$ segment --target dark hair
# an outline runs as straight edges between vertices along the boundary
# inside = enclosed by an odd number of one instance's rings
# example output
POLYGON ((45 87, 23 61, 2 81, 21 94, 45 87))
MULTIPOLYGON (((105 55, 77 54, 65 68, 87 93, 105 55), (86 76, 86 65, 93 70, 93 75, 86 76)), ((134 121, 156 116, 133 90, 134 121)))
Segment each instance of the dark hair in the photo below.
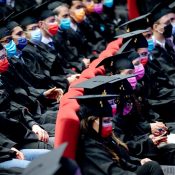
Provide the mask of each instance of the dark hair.
MULTIPOLYGON (((86 106, 82 106, 81 108, 80 106, 80 109, 78 113, 79 117, 83 118, 82 119, 80 123, 80 125, 81 135, 85 135, 89 133, 90 132, 92 132, 93 126, 92 126, 94 121, 99 117, 89 115, 90 113, 90 111, 86 106), (88 118, 88 114, 89 116, 88 118)), ((102 145, 107 152, 111 155, 113 160, 119 162, 120 160, 120 159, 117 153, 111 148, 104 144, 102 145)), ((121 146, 127 150, 128 150, 128 148, 126 144, 121 141, 121 140, 116 137, 114 133, 112 133, 112 138, 115 142, 117 144, 121 146)))

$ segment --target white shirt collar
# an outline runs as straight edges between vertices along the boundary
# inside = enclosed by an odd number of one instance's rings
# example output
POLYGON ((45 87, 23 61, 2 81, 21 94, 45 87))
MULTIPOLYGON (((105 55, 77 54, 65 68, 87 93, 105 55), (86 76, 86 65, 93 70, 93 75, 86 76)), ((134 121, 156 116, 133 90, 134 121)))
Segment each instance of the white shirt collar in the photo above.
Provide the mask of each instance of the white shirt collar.
POLYGON ((159 41, 155 39, 154 35, 153 34, 152 38, 156 46, 156 44, 157 44, 161 46, 161 47, 165 49, 165 40, 162 42, 159 41))
POLYGON ((54 41, 53 40, 52 38, 47 38, 44 36, 42 36, 42 38, 41 42, 45 44, 47 44, 54 41))
POLYGON ((71 22, 70 27, 75 31, 77 31, 77 25, 71 22))

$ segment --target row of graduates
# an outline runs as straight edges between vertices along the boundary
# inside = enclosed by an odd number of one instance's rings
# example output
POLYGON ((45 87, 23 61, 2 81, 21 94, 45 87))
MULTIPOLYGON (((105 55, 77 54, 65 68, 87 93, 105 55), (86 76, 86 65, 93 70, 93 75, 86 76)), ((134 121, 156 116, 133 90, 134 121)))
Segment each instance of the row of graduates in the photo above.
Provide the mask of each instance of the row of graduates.
MULTIPOLYGON (((23 154, 20 150, 29 149, 41 149, 43 150, 37 152, 37 156, 46 152, 43 149, 52 149, 54 141, 56 114, 59 108, 59 101, 62 96, 68 89, 70 84, 78 78, 80 73, 89 65, 90 61, 96 58, 100 52, 104 49, 106 45, 114 36, 114 30, 111 30, 111 26, 106 26, 104 21, 100 17, 98 13, 94 13, 96 23, 91 23, 85 13, 86 8, 81 1, 75 1, 71 2, 70 10, 68 5, 57 1, 50 3, 49 1, 36 7, 32 7, 20 13, 13 13, 1 20, 0 29, 0 49, 1 95, 0 115, 1 125, 0 129, 1 131, 1 162, 5 163, 13 158, 22 159, 28 156, 23 154), (96 32, 95 25, 97 25, 100 32, 96 32), (69 10, 72 12, 71 19, 69 10), (98 24, 96 18, 100 20, 98 24)), ((93 7, 95 2, 91 1, 91 12, 94 12, 93 7)), ((16 162, 15 166, 22 167, 20 163, 16 162)), ((23 168, 27 166, 29 162, 23 164, 23 168)), ((101 7, 100 13, 101 15, 103 7, 101 7)), ((15 165, 13 164, 7 167, 9 168, 15 165)), ((29 152, 30 156, 36 157, 29 152)), ((2 167, 5 165, 1 163, 2 167)))
MULTIPOLYGON (((113 56, 104 58, 104 60, 92 65, 96 67, 102 66, 105 71, 105 75, 111 76, 99 76, 83 82, 74 86, 73 88, 84 88, 84 96, 71 97, 79 102, 80 108, 77 112, 80 122, 80 136, 78 146, 77 160, 83 173, 87 175, 92 174, 114 174, 118 173, 125 174, 149 174, 153 173, 162 174, 160 167, 156 167, 159 172, 151 171, 155 168, 147 168, 138 172, 138 166, 142 165, 142 169, 150 160, 147 159, 143 164, 142 159, 146 157, 156 161, 163 165, 174 165, 175 156, 174 132, 174 77, 174 32, 175 14, 173 9, 169 8, 166 1, 157 5, 150 13, 130 21, 124 24, 130 32, 118 36, 118 38, 123 38, 123 44, 119 51, 113 56), (128 157, 128 152, 134 157, 128 157)), ((56 133, 56 137, 59 137, 59 133, 56 133)))

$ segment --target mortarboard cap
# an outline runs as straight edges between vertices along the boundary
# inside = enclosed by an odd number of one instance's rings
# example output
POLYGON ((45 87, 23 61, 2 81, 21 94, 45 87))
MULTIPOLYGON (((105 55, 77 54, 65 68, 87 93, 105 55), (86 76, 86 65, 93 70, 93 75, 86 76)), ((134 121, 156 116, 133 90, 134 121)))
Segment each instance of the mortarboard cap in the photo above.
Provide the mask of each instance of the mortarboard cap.
POLYGON ((11 19, 13 21, 17 21, 15 22, 19 23, 19 25, 23 27, 26 26, 30 24, 36 23, 37 21, 33 16, 34 7, 36 6, 33 6, 29 8, 24 10, 24 11, 21 12, 14 15, 13 16, 11 19))
POLYGON ((118 38, 123 38, 123 41, 124 43, 128 41, 129 40, 130 40, 124 50, 127 51, 133 48, 135 48, 137 50, 139 48, 146 48, 148 47, 148 43, 146 39, 142 34, 142 33, 150 31, 148 30, 137 30, 139 31, 135 31, 127 33, 117 36, 115 37, 118 38))
POLYGON ((61 161, 62 156, 67 146, 67 143, 65 143, 58 147, 58 148, 53 150, 46 154, 41 156, 37 159, 33 160, 29 165, 24 171, 22 174, 23 175, 40 175, 38 174, 47 175, 55 175, 61 167, 62 166, 60 161, 61 161))
POLYGON ((8 14, 9 15, 0 20, 0 39, 1 39, 7 36, 11 35, 10 31, 7 26, 8 21, 9 21, 14 13, 13 11, 12 13, 8 14))
POLYGON ((97 64, 97 67, 103 65, 108 69, 114 74, 116 74, 119 70, 130 69, 134 69, 134 65, 133 65, 131 60, 128 57, 132 51, 128 51, 130 52, 124 52, 120 54, 115 55, 104 59, 98 66, 97 64))
POLYGON ((106 94, 102 95, 89 95, 77 96, 70 98, 73 99, 77 99, 77 100, 81 107, 84 106, 85 106, 89 109, 84 113, 86 114, 83 116, 81 117, 85 118, 94 115, 92 116, 103 117, 111 117, 113 116, 112 111, 111 105, 109 104, 108 100, 114 99, 118 96, 117 95, 109 94, 105 95, 106 94))
MULTIPOLYGON (((125 82, 127 78, 129 78, 134 76, 136 76, 132 74, 128 75, 124 75, 116 74, 117 75, 107 76, 97 76, 95 77, 82 82, 72 87, 79 88, 84 88, 84 93, 85 95, 94 94, 103 95, 114 94, 116 95, 119 91, 115 88, 114 90, 114 86, 120 88, 121 84, 122 86, 124 81, 125 82)), ((125 87, 125 88, 130 90, 130 87, 125 87)))
POLYGON ((48 5, 50 2, 50 0, 47 0, 47 1, 35 7, 34 11, 35 17, 38 17, 38 20, 44 20, 49 17, 54 16, 54 13, 52 12, 53 11, 48 9, 48 5))
POLYGON ((60 1, 59 1, 55 1, 50 3, 49 2, 48 9, 53 11, 54 9, 62 5, 63 4, 65 3, 60 1))
POLYGON ((10 32, 12 32, 12 30, 16 27, 20 25, 15 21, 10 21, 7 23, 7 27, 10 32))
POLYGON ((135 31, 138 30, 145 30, 149 28, 150 26, 149 19, 150 13, 143 15, 138 17, 126 22, 126 23, 120 25, 119 28, 121 28, 126 27, 126 31, 129 32, 135 31))
POLYGON ((133 50, 130 54, 129 53, 128 59, 132 61, 135 60, 135 59, 140 57, 140 56, 137 52, 133 50))
POLYGON ((0 26, 0 40, 5 37, 11 34, 10 33, 10 32, 7 27, 0 26))
POLYGON ((150 17, 150 24, 152 25, 162 17, 165 15, 169 14, 167 13, 171 13, 173 12, 171 8, 169 8, 167 4, 164 2, 158 4, 151 10, 150 14, 151 12, 150 17))

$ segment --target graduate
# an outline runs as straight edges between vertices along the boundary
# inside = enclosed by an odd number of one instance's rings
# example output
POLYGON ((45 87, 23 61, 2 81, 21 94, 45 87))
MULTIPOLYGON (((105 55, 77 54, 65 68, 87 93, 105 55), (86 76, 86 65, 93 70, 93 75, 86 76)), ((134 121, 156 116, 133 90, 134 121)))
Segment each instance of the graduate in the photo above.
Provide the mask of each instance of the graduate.
POLYGON ((75 97, 78 101, 80 105, 80 109, 77 113, 81 121, 80 127, 81 129, 81 133, 79 145, 78 159, 80 167, 84 175, 93 174, 114 174, 118 173, 127 174, 163 174, 163 173, 158 163, 154 162, 147 158, 140 160, 129 155, 129 151, 127 146, 112 132, 112 124, 111 120, 113 116, 111 104, 108 101, 116 98, 116 95, 107 94, 99 95, 91 95, 87 95, 79 96, 75 97))
MULTIPOLYGON (((147 157, 151 158, 158 161, 162 164, 174 165, 173 159, 169 154, 169 150, 174 151, 174 144, 167 145, 167 138, 168 132, 173 131, 173 127, 167 128, 163 122, 158 122, 150 123, 145 119, 140 111, 140 107, 137 102, 132 92, 130 92, 128 96, 129 98, 124 99, 124 103, 123 107, 117 106, 117 112, 120 108, 120 114, 115 116, 114 121, 113 119, 114 125, 114 132, 125 142, 126 142, 132 154, 140 158, 147 157), (163 132, 159 132, 160 127, 163 132), (168 156, 167 160, 164 160, 166 156, 167 156, 168 156), (170 162, 170 156, 172 159, 170 162), (167 155, 163 156, 161 155, 167 155)), ((108 71, 114 74, 118 73, 119 74, 130 74, 134 72, 134 66, 131 61, 138 57, 137 53, 129 52, 119 54, 108 58, 102 61, 99 65, 106 65, 108 71)), ((134 90, 135 90, 137 82, 136 76, 131 78, 127 79, 134 90)), ((118 85, 113 85, 114 87, 118 85)))
POLYGON ((151 15, 151 21, 153 32, 153 38, 155 45, 154 50, 153 50, 151 55, 151 59, 148 64, 148 68, 146 72, 146 74, 150 76, 150 81, 151 79, 150 85, 151 93, 148 101, 151 106, 152 106, 153 110, 159 114, 164 122, 174 122, 174 117, 175 115, 173 111, 174 101, 174 66, 174 53, 175 53, 173 48, 174 46, 172 36, 172 28, 171 19, 174 18, 174 14, 172 10, 166 4, 162 3, 163 4, 159 4, 152 10, 151 15), (167 109, 166 111, 163 109, 167 109))
POLYGON ((62 52, 61 52, 64 57, 68 63, 70 68, 73 69, 75 69, 76 72, 81 72, 86 68, 89 66, 89 59, 85 58, 85 56, 74 44, 75 41, 72 43, 67 35, 67 33, 70 29, 71 31, 72 20, 70 16, 68 4, 56 1, 51 3, 48 6, 48 8, 54 12, 57 18, 56 17, 59 27, 59 29, 57 34, 54 38, 55 42, 60 43, 62 43, 60 47, 61 47, 62 52))
MULTIPOLYGON (((22 119, 27 127, 28 127, 38 135, 39 140, 43 141, 48 142, 49 136, 53 137, 54 133, 54 127, 55 125, 57 108, 53 110, 48 110, 49 104, 51 108, 52 107, 51 103, 53 102, 52 99, 56 100, 59 96, 58 94, 62 93, 64 92, 57 91, 56 88, 43 92, 43 89, 36 89, 28 82, 24 79, 23 80, 22 75, 23 75, 25 79, 24 72, 21 75, 16 68, 14 68, 13 64, 10 64, 7 58, 6 52, 4 52, 4 49, 1 44, 1 52, 2 56, 1 65, 1 88, 4 92, 3 96, 8 96, 7 101, 6 99, 2 100, 2 103, 6 101, 8 105, 4 105, 1 107, 5 107, 4 111, 8 111, 12 112, 11 116, 13 117, 13 112, 15 115, 15 111, 19 111, 16 113, 22 116, 18 117, 18 121, 22 117, 22 119), (48 136, 47 130, 50 134, 48 136), (45 131, 46 128, 47 131, 45 131)), ((20 65, 21 70, 24 67, 20 64, 17 64, 19 69, 20 65)))

